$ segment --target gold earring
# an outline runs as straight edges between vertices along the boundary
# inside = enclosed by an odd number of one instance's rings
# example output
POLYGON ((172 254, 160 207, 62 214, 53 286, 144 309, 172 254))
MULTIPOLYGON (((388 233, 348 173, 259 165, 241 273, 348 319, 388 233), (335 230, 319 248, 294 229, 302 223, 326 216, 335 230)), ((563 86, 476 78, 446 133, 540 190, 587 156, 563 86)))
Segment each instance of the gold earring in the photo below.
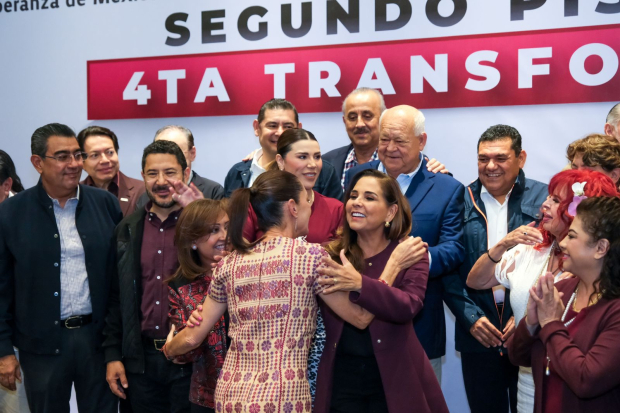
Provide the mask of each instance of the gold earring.
POLYGON ((385 222, 385 227, 388 228, 390 227, 391 223, 388 221, 385 222))

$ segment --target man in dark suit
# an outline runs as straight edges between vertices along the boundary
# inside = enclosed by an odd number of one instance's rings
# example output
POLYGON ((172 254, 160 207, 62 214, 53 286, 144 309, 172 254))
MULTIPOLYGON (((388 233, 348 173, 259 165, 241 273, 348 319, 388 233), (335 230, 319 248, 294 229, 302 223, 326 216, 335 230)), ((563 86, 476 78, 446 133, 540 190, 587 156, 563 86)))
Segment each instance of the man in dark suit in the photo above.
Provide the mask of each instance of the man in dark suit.
MULTIPOLYGON (((250 187, 258 176, 265 171, 268 165, 275 160, 277 149, 277 143, 280 136, 287 129, 302 127, 297 111, 292 103, 284 99, 271 99, 260 108, 257 119, 253 122, 254 133, 258 137, 261 148, 252 152, 247 158, 236 164, 230 169, 225 179, 225 191, 226 197, 230 197, 233 191, 240 188, 250 187)), ((314 189, 324 196, 339 199, 343 196, 340 184, 340 179, 331 163, 324 161, 322 169, 316 182, 314 189)))
MULTIPOLYGON (((155 135, 154 141, 161 140, 166 140, 174 142, 178 145, 185 156, 190 173, 188 180, 185 183, 189 185, 193 184, 199 191, 203 193, 204 198, 218 200, 224 198, 224 188, 218 183, 210 179, 199 176, 196 172, 192 170, 192 163, 195 161, 197 152, 194 142, 194 137, 191 131, 183 126, 173 125, 168 125, 158 130, 155 135)), ((145 205, 149 202, 149 198, 145 192, 139 199, 136 209, 143 209, 145 205)))
POLYGON ((21 362, 30 410, 34 413, 55 412, 69 412, 72 384, 75 388, 79 412, 117 412, 117 405, 105 382, 105 366, 101 343, 110 286, 110 275, 114 270, 114 255, 111 242, 114 229, 122 218, 118 202, 112 194, 79 184, 84 156, 72 130, 62 124, 49 124, 36 130, 31 139, 32 163, 41 176, 38 184, 0 204, 0 384, 14 389, 21 362), (20 361, 15 358, 13 345, 19 349, 20 361))
POLYGON ((77 138, 79 146, 86 154, 83 164, 84 169, 88 174, 87 178, 79 183, 86 185, 100 188, 108 191, 118 198, 123 216, 127 216, 134 211, 139 198, 145 191, 144 185, 142 181, 128 177, 120 171, 120 165, 118 157, 119 145, 117 137, 113 131, 104 127, 96 126, 90 126, 79 132, 77 138))
POLYGON ((424 125, 425 118, 421 112, 411 106, 398 106, 384 112, 380 121, 380 136, 378 150, 379 159, 356 167, 347 172, 346 185, 358 171, 372 168, 377 169, 396 179, 409 202, 413 218, 412 236, 420 237, 429 247, 430 270, 423 311, 414 319, 414 327, 439 380, 441 383, 441 358, 445 353, 445 323, 443 305, 443 299, 457 316, 468 318, 478 313, 477 309, 471 300, 467 297, 462 284, 456 272, 464 257, 464 250, 462 242, 464 186, 447 174, 435 174, 427 169, 427 162, 421 154, 427 140, 424 125), (444 289, 448 290, 444 299, 444 289))

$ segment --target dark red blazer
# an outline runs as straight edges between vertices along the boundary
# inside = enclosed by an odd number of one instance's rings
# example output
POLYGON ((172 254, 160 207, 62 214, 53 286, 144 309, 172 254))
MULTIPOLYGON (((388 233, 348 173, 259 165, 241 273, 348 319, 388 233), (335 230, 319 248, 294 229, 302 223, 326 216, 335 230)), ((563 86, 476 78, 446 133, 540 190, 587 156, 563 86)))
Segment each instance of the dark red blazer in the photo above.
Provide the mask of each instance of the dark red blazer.
MULTIPOLYGON (((388 286, 377 281, 398 242, 392 242, 384 251, 366 260, 366 269, 362 281, 361 293, 350 293, 350 299, 375 315, 374 319, 369 326, 374 352, 381 376, 388 407, 390 413, 416 412, 421 413, 449 413, 440 387, 429 361, 414 331, 412 320, 422 309, 429 272, 429 262, 426 256, 415 265, 398 274, 392 287, 388 286)), ((344 323, 334 312, 321 301, 321 307, 326 329, 326 345, 319 365, 314 409, 314 413, 328 413, 330 407, 333 376, 337 345, 341 336, 344 323)))
MULTIPOLYGON (((145 191, 145 185, 143 181, 131 178, 119 171, 118 176, 118 198, 123 217, 127 216, 135 211, 137 202, 140 197, 145 191)), ((80 183, 85 185, 94 186, 93 179, 89 176, 80 183)))
MULTIPOLYGON (((544 373, 546 366, 546 356, 550 358, 553 368, 564 381, 562 400, 562 413, 577 413, 620 412, 620 299, 607 300, 602 298, 597 304, 581 310, 584 318, 572 338, 563 323, 558 320, 547 324, 532 337, 527 329, 525 317, 520 323, 513 337, 509 342, 509 355, 512 362, 520 366, 532 367, 535 385, 535 412, 542 412, 544 373)), ((556 284, 557 289, 564 293, 563 300, 565 306, 576 287, 579 280, 575 278, 562 281, 556 284)))

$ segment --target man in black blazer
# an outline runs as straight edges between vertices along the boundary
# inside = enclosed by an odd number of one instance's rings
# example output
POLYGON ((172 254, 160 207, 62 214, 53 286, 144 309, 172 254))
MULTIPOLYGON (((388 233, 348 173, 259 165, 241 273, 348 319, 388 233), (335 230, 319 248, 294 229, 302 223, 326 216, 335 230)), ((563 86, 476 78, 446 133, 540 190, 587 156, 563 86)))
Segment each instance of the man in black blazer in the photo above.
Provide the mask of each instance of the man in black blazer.
MULTIPOLYGON (((224 189, 221 185, 214 181, 200 176, 192 169, 192 163, 196 158, 196 147, 194 143, 194 137, 191 131, 183 126, 173 125, 169 125, 163 127, 156 132, 154 141, 161 140, 166 140, 174 142, 180 147, 185 156, 190 173, 189 181, 185 182, 189 185, 194 184, 203 194, 205 198, 218 200, 224 198, 224 189)), ((149 201, 148 195, 144 192, 139 199, 136 210, 143 209, 149 201)))
POLYGON ((16 379, 20 379, 19 368, 20 363, 24 373, 27 398, 31 412, 68 412, 72 384, 75 388, 79 412, 117 412, 117 404, 105 381, 105 367, 101 343, 110 285, 110 275, 114 268, 112 242, 113 230, 123 217, 117 199, 109 192, 79 184, 84 155, 71 128, 60 124, 49 124, 36 130, 31 139, 32 163, 41 176, 38 184, 0 204, 0 384, 14 389, 16 379), (13 346, 19 349, 20 361, 15 358, 13 346))

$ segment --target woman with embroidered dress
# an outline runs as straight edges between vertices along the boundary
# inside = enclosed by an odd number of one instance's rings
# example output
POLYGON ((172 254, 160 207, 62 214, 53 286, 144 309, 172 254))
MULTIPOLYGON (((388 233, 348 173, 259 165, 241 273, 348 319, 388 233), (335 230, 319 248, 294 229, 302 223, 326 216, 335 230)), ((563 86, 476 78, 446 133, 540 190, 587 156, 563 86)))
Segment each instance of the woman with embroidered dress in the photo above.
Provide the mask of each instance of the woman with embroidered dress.
MULTIPOLYGON (((226 200, 201 199, 193 202, 185 207, 178 220, 174 239, 179 263, 179 268, 169 282, 170 321, 177 331, 183 330, 191 313, 205 300, 212 278, 212 264, 216 263, 225 254, 227 233, 229 220, 226 211, 226 200)), ((222 316, 215 324, 206 338, 198 348, 182 356, 177 357, 173 360, 178 363, 194 363, 189 395, 192 413, 213 413, 215 408, 214 397, 217 379, 222 368, 226 352, 226 319, 222 316)))
MULTIPOLYGON (((298 238, 307 234, 311 208, 306 190, 295 175, 282 171, 267 171, 259 176, 252 187, 236 190, 229 203, 230 221, 228 235, 233 251, 218 263, 201 314, 203 322, 191 329, 186 328, 175 336, 171 333, 164 348, 167 357, 173 357, 187 352, 200 345, 215 323, 228 308, 230 316, 229 336, 232 340, 215 392, 216 412, 311 412, 311 399, 307 376, 308 349, 314 333, 318 306, 316 296, 322 290, 317 281, 320 259, 328 254, 322 247, 298 238), (248 242, 242 235, 250 204, 256 214, 259 225, 266 232, 258 241, 248 242)), ((344 319, 362 329, 371 321, 373 315, 350 301, 346 293, 321 296, 327 305, 344 319)))
MULTIPOLYGON (((276 158, 274 162, 267 167, 271 170, 280 170, 292 173, 301 181, 307 193, 311 208, 306 241, 313 243, 324 244, 336 238, 338 229, 342 226, 343 205, 340 200, 324 196, 313 189, 323 166, 320 147, 318 142, 312 133, 303 129, 294 128, 284 131, 278 140, 276 158)), ((317 323, 316 332, 310 348, 308 364, 308 377, 310 384, 311 394, 314 401, 318 363, 325 346, 325 329, 320 309, 317 314, 317 323)), ((260 228, 254 210, 249 207, 247 223, 244 228, 244 237, 249 241, 254 241, 263 236, 265 230, 260 228)))
MULTIPOLYGON (((599 172, 587 170, 567 170, 557 174, 550 180, 548 197, 541 207, 542 218, 540 225, 536 228, 533 223, 522 226, 511 232, 479 258, 468 275, 467 286, 476 289, 486 289, 501 285, 510 290, 510 302, 517 326, 525 314, 530 295, 529 291, 541 276, 548 272, 552 273, 556 281, 571 276, 570 272, 563 273, 561 253, 558 243, 565 237, 573 220, 576 205, 573 201, 582 196, 606 196, 613 197, 618 195, 615 185, 611 179, 599 172)), ((534 382, 530 368, 521 367, 519 373, 517 404, 519 413, 531 413, 534 409, 534 382)))
POLYGON ((509 353, 512 363, 532 367, 535 385, 535 399, 534 412, 539 413, 603 413, 620 411, 620 353, 617 346, 620 341, 620 200, 616 197, 593 197, 582 196, 577 200, 576 215, 565 238, 560 242, 561 256, 564 268, 576 276, 554 284, 554 276, 548 271, 531 290, 525 318, 521 320, 509 345, 509 353))

